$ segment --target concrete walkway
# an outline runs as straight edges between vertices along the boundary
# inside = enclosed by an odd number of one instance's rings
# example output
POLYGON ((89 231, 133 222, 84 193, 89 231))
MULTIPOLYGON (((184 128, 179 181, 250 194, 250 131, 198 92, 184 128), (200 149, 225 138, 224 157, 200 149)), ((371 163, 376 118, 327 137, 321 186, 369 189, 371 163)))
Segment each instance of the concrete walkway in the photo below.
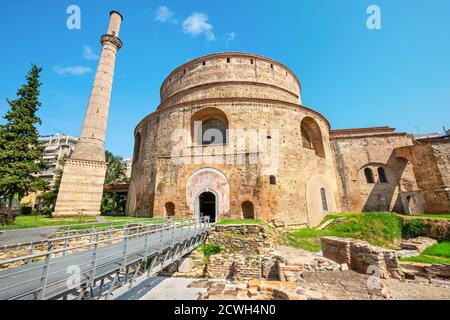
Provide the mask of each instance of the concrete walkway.
POLYGON ((197 300, 199 294, 206 292, 206 288, 188 288, 189 285, 197 279, 181 278, 152 277, 138 284, 129 291, 117 297, 116 300, 197 300))
POLYGON ((16 230, 9 230, 1 231, 0 238, 0 246, 5 245, 24 243, 43 240, 48 239, 52 235, 58 231, 57 227, 48 227, 44 228, 36 228, 16 230))

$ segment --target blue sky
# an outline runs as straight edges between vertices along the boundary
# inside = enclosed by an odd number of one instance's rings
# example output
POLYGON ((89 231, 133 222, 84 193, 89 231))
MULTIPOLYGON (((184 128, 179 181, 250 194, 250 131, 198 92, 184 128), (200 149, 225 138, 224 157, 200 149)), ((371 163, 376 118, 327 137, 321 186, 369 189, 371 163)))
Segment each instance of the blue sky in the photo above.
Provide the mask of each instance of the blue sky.
POLYGON ((96 57, 100 52, 99 36, 106 32, 110 9, 116 9, 124 15, 121 34, 124 45, 118 56, 107 137, 107 149, 123 156, 131 155, 133 148, 133 131, 138 122, 158 106, 160 85, 168 73, 181 64, 196 57, 216 52, 231 51, 251 52, 271 57, 289 66, 301 79, 303 103, 325 115, 335 129, 342 128, 389 125, 401 131, 424 133, 442 130, 442 126, 450 126, 450 0, 419 1, 405 0, 270 0, 211 1, 203 0, 164 1, 122 0, 46 0, 34 1, 28 0, 4 1, 0 3, 2 39, 0 54, 0 116, 8 110, 5 98, 14 99, 17 88, 24 82, 24 77, 32 62, 43 67, 41 98, 43 105, 39 113, 43 121, 39 132, 44 135, 58 133, 79 134, 97 63, 96 57), (381 10, 382 30, 369 30, 366 26, 367 6, 377 4, 381 10), (74 4, 81 8, 81 30, 70 30, 66 27, 67 7, 74 4), (158 12, 161 5, 167 8, 158 12))

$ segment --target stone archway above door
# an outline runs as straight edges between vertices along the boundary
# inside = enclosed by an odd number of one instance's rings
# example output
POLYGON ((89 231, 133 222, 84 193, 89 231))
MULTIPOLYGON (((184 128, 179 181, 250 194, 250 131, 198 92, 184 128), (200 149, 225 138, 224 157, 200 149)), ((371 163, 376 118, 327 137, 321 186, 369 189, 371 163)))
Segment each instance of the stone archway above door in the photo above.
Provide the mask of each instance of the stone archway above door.
POLYGON ((213 191, 217 196, 217 205, 218 217, 219 219, 225 215, 227 215, 230 209, 230 187, 227 179, 223 173, 215 169, 209 168, 204 168, 195 172, 188 180, 186 188, 186 201, 191 214, 196 214, 196 205, 197 197, 204 192, 213 191))

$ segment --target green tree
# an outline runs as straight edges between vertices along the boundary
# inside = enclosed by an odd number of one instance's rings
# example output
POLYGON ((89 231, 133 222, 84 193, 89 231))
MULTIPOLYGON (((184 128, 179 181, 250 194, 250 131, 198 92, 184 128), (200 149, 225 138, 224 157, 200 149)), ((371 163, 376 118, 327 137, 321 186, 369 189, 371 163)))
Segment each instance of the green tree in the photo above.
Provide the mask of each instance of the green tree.
POLYGON ((106 185, 117 183, 123 183, 127 182, 126 171, 126 166, 124 161, 122 157, 116 156, 112 153, 106 150, 105 157, 106 155, 107 168, 105 180, 106 185))
POLYGON ((8 201, 10 206, 15 195, 20 199, 30 193, 45 190, 48 186, 47 182, 37 174, 45 167, 42 160, 43 154, 43 149, 38 140, 38 132, 36 125, 41 123, 41 119, 35 115, 41 105, 38 98, 40 94, 39 89, 41 85, 39 78, 42 69, 33 64, 31 70, 26 77, 27 83, 21 86, 17 93, 18 98, 11 101, 7 99, 10 109, 4 117, 6 120, 6 124, 0 125, 0 196, 8 201))
MULTIPOLYGON (((122 157, 114 155, 114 154, 106 150, 105 157, 106 155, 107 169, 105 179, 105 185, 108 185, 120 183, 127 183, 126 170, 126 165, 122 157)), ((118 208, 124 206, 126 202, 126 197, 122 195, 112 194, 104 191, 101 209, 102 213, 105 213, 117 211, 118 208)))

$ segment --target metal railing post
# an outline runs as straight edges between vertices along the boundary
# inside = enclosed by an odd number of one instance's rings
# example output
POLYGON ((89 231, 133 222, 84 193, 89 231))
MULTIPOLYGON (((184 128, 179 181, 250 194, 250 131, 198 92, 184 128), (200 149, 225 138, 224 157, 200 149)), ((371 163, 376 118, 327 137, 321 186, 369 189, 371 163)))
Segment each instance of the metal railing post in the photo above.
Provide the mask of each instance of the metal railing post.
POLYGON ((94 284, 95 280, 95 274, 98 256, 99 243, 99 234, 97 234, 96 237, 94 249, 93 256, 91 264, 91 269, 89 281, 89 285, 91 288, 94 284))
POLYGON ((175 224, 173 220, 172 222, 172 246, 174 246, 175 242, 175 224))
POLYGON ((109 235, 110 245, 112 244, 112 235, 113 229, 112 224, 109 231, 109 235))
MULTIPOLYGON (((29 254, 30 256, 33 255, 35 248, 35 243, 31 243, 30 251, 29 254)), ((29 260, 28 258, 27 264, 32 263, 33 259, 31 257, 29 260)))
POLYGON ((145 235, 144 255, 144 274, 147 270, 147 268, 148 260, 147 262, 148 250, 148 244, 149 232, 148 229, 146 234, 145 235))
MULTIPOLYGON (((69 241, 69 240, 67 237, 64 242, 64 249, 67 249, 69 241)), ((66 250, 64 250, 62 254, 62 256, 65 256, 66 254, 66 250)))
POLYGON ((127 254, 128 244, 129 234, 129 230, 128 228, 124 231, 125 233, 125 237, 123 251, 123 261, 122 268, 125 268, 127 261, 127 254))
POLYGON ((163 234, 165 226, 163 225, 160 229, 160 252, 164 251, 163 250, 163 234))
POLYGON ((53 252, 53 243, 50 243, 47 254, 41 277, 40 286, 40 290, 37 296, 37 300, 44 300, 47 282, 47 278, 50 264, 51 256, 53 252))
POLYGON ((92 242, 92 239, 94 231, 94 225, 92 225, 90 232, 89 244, 90 243, 92 242))

